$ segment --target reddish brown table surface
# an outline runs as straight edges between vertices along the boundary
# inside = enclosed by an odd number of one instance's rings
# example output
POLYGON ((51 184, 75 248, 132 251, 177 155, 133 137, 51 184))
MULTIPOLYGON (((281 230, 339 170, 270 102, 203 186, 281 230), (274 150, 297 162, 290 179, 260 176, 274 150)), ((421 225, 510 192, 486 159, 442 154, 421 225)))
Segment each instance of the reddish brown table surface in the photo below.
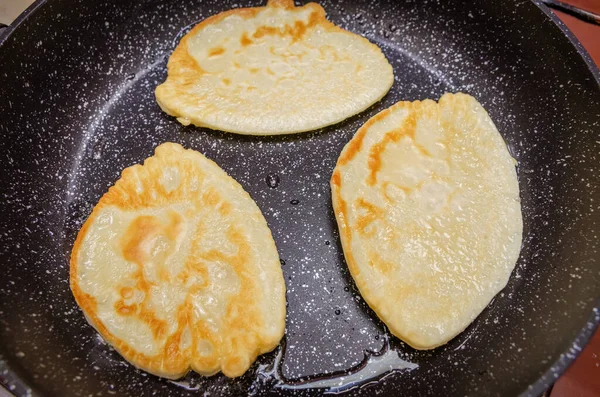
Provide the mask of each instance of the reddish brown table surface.
MULTIPOLYGON (((566 372, 555 384, 549 397, 600 397, 600 330, 598 330, 580 355, 566 372)), ((600 66, 600 25, 583 22, 574 17, 561 12, 555 11, 557 15, 575 35, 586 49, 596 64, 600 66)), ((561 0, 572 5, 595 13, 600 15, 600 0, 561 0)))

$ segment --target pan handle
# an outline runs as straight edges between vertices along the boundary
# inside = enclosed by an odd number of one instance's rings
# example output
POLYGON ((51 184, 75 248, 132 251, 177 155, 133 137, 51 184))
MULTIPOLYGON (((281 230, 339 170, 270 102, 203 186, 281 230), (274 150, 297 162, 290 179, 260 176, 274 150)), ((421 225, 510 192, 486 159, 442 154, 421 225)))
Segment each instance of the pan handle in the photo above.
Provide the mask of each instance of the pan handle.
POLYGON ((586 22, 595 24, 600 25, 600 15, 571 5, 557 0, 541 0, 541 3, 545 4, 549 8, 561 11, 577 18, 581 20, 586 22))

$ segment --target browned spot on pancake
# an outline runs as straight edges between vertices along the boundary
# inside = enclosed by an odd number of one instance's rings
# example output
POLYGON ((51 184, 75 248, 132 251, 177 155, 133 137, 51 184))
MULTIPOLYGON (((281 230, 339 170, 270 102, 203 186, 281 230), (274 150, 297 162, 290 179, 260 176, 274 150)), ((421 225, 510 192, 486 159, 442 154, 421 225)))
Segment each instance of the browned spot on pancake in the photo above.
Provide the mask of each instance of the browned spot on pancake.
POLYGON ((252 44, 254 42, 248 37, 247 33, 244 32, 241 37, 240 39, 240 43, 242 47, 245 47, 252 44))
POLYGON ((187 49, 187 39, 188 38, 184 37, 179 46, 175 50, 172 55, 169 59, 167 66, 169 73, 173 73, 175 77, 179 71, 185 71, 187 70, 192 71, 196 75, 202 75, 206 73, 205 71, 192 56, 189 56, 187 49))
POLYGON ((365 134, 367 130, 363 125, 359 130, 354 137, 346 146, 343 152, 338 160, 338 166, 344 165, 347 163, 360 151, 365 134))
POLYGON ((277 7, 289 9, 294 8, 294 4, 293 0, 268 0, 267 5, 269 7, 277 7))
POLYGON ((195 282, 193 286, 191 286, 193 292, 198 290, 198 289, 207 287, 209 284, 209 275, 204 262, 195 260, 193 258, 187 260, 185 266, 185 271, 181 272, 178 277, 184 285, 187 283, 189 278, 193 275, 195 276, 194 278, 195 282))
POLYGON ((387 145, 392 142, 399 142, 402 137, 407 136, 411 138, 414 142, 416 127, 416 115, 411 110, 404 120, 402 125, 398 128, 386 133, 381 141, 373 145, 369 154, 368 165, 370 173, 366 181, 368 185, 374 185, 377 181, 377 174, 382 166, 382 162, 381 158, 383 153, 386 149, 387 145))
POLYGON ((225 201, 223 201, 219 207, 218 209, 220 214, 224 216, 226 216, 232 213, 233 209, 233 207, 229 202, 225 201))
POLYGON ((260 70, 260 68, 251 68, 249 69, 250 73, 255 74, 259 72, 260 70))
POLYGON ((301 38, 305 34, 308 26, 300 21, 296 21, 294 24, 294 28, 290 32, 293 39, 297 40, 301 38))
POLYGON ((124 287, 120 289, 120 295, 125 299, 129 299, 133 297, 134 296, 134 292, 133 288, 129 287, 124 287))
POLYGON ((333 174, 331 179, 331 183, 339 187, 341 183, 340 175, 339 170, 335 170, 333 174))
MULTIPOLYGON (((319 6, 318 7, 318 8, 310 14, 309 18, 308 27, 312 27, 324 22, 325 21, 327 21, 325 17, 325 12, 323 8, 319 6)), ((329 25, 330 27, 334 25, 329 25)))
POLYGON ((286 24, 283 28, 279 27, 266 26, 262 26, 256 29, 252 36, 257 39, 267 36, 271 36, 290 37, 294 41, 301 39, 306 33, 309 28, 315 26, 320 20, 318 12, 312 12, 309 18, 309 22, 305 23, 301 21, 295 21, 293 25, 286 24))
POLYGON ((208 53, 209 56, 217 56, 222 54, 225 53, 225 49, 222 47, 214 47, 216 48, 211 48, 208 53))
POLYGON ((227 78, 223 78, 222 81, 225 85, 230 85, 231 81, 228 79, 227 78))
POLYGON ((156 314, 151 310, 146 307, 146 300, 139 305, 139 313, 138 315, 141 320, 149 326, 155 339, 158 340, 162 340, 164 337, 168 328, 167 322, 156 317, 156 314))
POLYGON ((338 160, 337 165, 341 166, 346 164, 355 157, 357 153, 361 150, 364 138, 369 128, 374 124, 385 117, 390 111, 388 108, 370 119, 359 129, 355 135, 346 146, 343 151, 338 160))
POLYGON ((370 234, 366 229, 373 221, 383 219, 385 214, 384 210, 371 203, 367 201, 362 198, 358 198, 355 203, 356 207, 364 210, 365 214, 359 217, 358 218, 355 226, 358 232, 364 235, 368 236, 373 235, 374 231, 373 230, 370 234))
POLYGON ((401 135, 400 133, 393 131, 386 133, 386 134, 381 141, 373 145, 370 152, 368 162, 368 166, 370 173, 367 179, 367 184, 373 186, 376 182, 376 177, 378 172, 381 168, 382 164, 381 160, 381 156, 390 142, 396 142, 400 139, 401 135))
POLYGON ((253 35, 251 35, 255 38, 261 38, 268 35, 283 35, 280 29, 278 28, 273 27, 269 26, 262 26, 258 28, 257 28, 253 35))
POLYGON ((369 260, 368 262, 371 267, 385 274, 389 272, 394 268, 393 264, 389 262, 384 260, 378 253, 372 250, 369 250, 369 260))
POLYGON ((361 150, 364 138, 368 130, 376 123, 384 119, 394 110, 398 108, 407 107, 411 106, 411 102, 399 102, 391 107, 382 111, 368 120, 357 132, 343 150, 337 162, 337 166, 342 166, 346 164, 356 156, 361 150))
POLYGON ((202 197, 202 200, 205 204, 206 205, 210 207, 215 207, 220 203, 222 199, 219 193, 213 188, 211 188, 204 193, 202 197))
POLYGON ((118 300, 120 301, 115 302, 114 307, 117 312, 118 313, 122 315, 128 316, 129 315, 135 314, 137 311, 138 306, 136 304, 130 305, 126 305, 123 300, 118 300))
MULTIPOLYGON (((183 231, 183 220, 181 216, 173 210, 168 213, 169 223, 163 224, 158 218, 151 216, 139 216, 132 221, 122 238, 122 251, 125 259, 138 265, 142 266, 151 260, 152 253, 155 238, 162 236, 166 238, 170 243, 174 243, 177 238, 183 231)), ((174 249, 170 245, 169 249, 174 249)))
POLYGON ((170 283, 171 279, 171 276, 169 272, 165 267, 165 264, 161 263, 157 265, 157 275, 159 280, 164 283, 170 283))
POLYGON ((176 316, 177 328, 175 332, 168 336, 163 348, 163 356, 169 361, 175 362, 180 361, 186 356, 190 356, 189 351, 194 348, 194 341, 191 337, 189 346, 184 349, 181 348, 183 334, 187 328, 189 330, 192 324, 193 312, 194 308, 193 307, 192 297, 188 295, 184 303, 178 307, 176 316))
POLYGON ((152 262, 157 262, 155 266, 158 280, 166 283, 170 282, 170 275, 164 263, 166 257, 173 251, 176 240, 183 231, 183 220, 181 215, 171 210, 168 214, 168 222, 164 223, 158 218, 151 216, 139 216, 132 221, 121 240, 122 254, 125 259, 137 265, 138 269, 130 277, 136 281, 136 288, 144 293, 143 301, 135 305, 126 305, 123 298, 115 303, 115 309, 122 315, 135 315, 149 326, 155 339, 162 339, 166 333, 167 325, 165 321, 157 318, 154 312, 148 308, 148 302, 153 284, 146 279, 143 269, 152 262), (164 250, 154 255, 156 239, 163 237, 168 243, 164 250))
POLYGON ((160 233, 161 228, 161 224, 159 220, 152 216, 139 216, 132 222, 125 233, 122 252, 125 259, 138 265, 142 265, 149 260, 152 240, 155 237, 160 233))

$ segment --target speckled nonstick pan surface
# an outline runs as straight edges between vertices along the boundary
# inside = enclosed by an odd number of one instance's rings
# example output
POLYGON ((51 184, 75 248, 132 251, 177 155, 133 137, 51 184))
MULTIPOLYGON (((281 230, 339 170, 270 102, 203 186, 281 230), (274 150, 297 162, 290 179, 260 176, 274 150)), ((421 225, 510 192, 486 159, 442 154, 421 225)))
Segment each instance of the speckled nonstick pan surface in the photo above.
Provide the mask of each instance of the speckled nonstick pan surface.
POLYGON ((415 351, 392 336, 390 348, 413 369, 399 370, 348 391, 348 395, 380 396, 453 395, 496 396, 537 395, 555 380, 577 354, 598 323, 600 205, 600 91, 597 71, 581 47, 545 8, 527 1, 322 1, 332 21, 379 44, 394 67, 396 80, 388 96, 365 112, 324 130, 285 137, 244 137, 181 125, 161 111, 152 97, 155 86, 165 78, 167 57, 188 27, 211 15, 236 6, 261 5, 263 1, 229 0, 93 1, 49 0, 38 2, 0 37, 0 232, 0 380, 17 395, 69 396, 112 395, 125 396, 248 395, 321 395, 328 389, 290 390, 280 381, 297 386, 308 378, 359 370, 367 355, 386 347, 386 328, 362 300, 346 268, 330 201, 329 179, 340 150, 364 121, 397 101, 440 97, 446 91, 465 91, 478 98, 490 114, 519 163, 518 170, 525 225, 522 253, 508 285, 466 331, 444 346, 431 351, 415 351), (68 259, 75 235, 99 198, 118 177, 121 170, 151 155, 156 145, 171 140, 203 152, 239 181, 256 201, 266 217, 283 261, 288 303, 287 329, 281 348, 260 358, 246 375, 233 381, 218 375, 207 380, 192 374, 178 385, 136 370, 100 339, 75 304, 68 285, 68 259), (281 360, 275 375, 268 375, 278 356, 281 360))

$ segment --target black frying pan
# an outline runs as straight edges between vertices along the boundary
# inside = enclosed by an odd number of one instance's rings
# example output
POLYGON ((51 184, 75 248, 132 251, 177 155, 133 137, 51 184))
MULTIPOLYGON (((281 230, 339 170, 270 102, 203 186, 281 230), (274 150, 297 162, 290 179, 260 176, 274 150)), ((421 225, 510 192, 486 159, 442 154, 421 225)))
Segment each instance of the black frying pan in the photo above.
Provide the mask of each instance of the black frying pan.
POLYGON ((313 133, 271 138, 247 137, 182 126, 161 111, 154 100, 153 88, 165 78, 167 58, 180 38, 195 23, 222 10, 265 2, 240 0, 81 1, 75 0, 40 0, 0 37, 0 160, 2 165, 0 214, 0 380, 17 395, 75 396, 102 395, 137 396, 166 395, 318 395, 338 389, 318 388, 337 376, 354 374, 366 364, 397 354, 406 368, 374 376, 370 382, 347 385, 349 395, 451 395, 539 395, 562 373, 587 341, 598 321, 600 274, 598 251, 600 228, 600 75, 576 40, 546 8, 528 1, 380 1, 321 2, 332 21, 379 44, 394 67, 397 80, 389 94, 372 108, 344 122, 313 133), (151 155, 156 145, 172 140, 205 153, 239 181, 257 202, 271 227, 282 260, 288 291, 288 319, 285 339, 279 349, 260 358, 247 374, 233 381, 219 375, 207 379, 191 374, 178 384, 135 370, 97 336, 75 304, 68 286, 68 258, 76 233, 99 198, 118 177, 121 170, 151 155), (387 342, 388 331, 359 296, 345 265, 330 202, 329 178, 340 150, 362 123, 379 111, 402 99, 439 98, 445 91, 460 91, 474 94, 488 110, 519 163, 518 170, 525 226, 521 256, 508 285, 466 331, 444 346, 431 351, 415 351, 393 337, 387 342))

